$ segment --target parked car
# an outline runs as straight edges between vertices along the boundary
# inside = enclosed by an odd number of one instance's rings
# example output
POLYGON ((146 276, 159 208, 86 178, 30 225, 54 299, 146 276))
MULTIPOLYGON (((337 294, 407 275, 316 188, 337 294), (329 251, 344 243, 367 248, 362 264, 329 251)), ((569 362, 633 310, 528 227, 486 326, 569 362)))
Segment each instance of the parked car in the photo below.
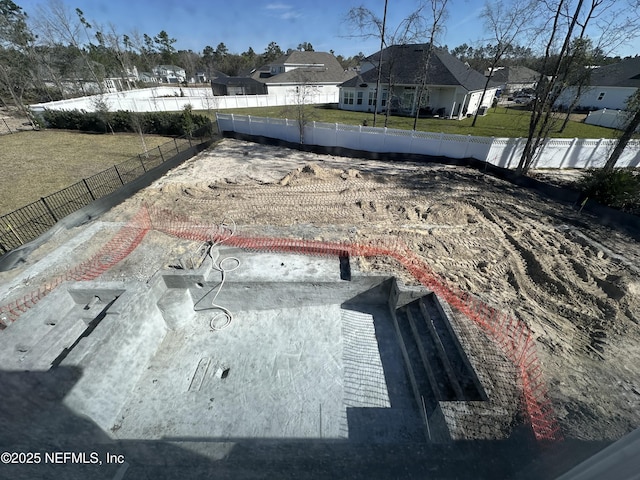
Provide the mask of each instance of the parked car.
POLYGON ((533 101, 535 97, 533 96, 535 95, 525 94, 521 94, 513 98, 515 102, 515 103, 527 105, 533 101))

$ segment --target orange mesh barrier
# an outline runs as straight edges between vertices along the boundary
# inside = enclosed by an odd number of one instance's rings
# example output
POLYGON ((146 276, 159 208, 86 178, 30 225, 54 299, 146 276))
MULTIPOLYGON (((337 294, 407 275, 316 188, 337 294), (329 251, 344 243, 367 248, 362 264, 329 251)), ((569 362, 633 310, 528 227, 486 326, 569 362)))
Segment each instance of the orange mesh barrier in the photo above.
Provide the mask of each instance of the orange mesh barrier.
POLYGON ((144 208, 113 237, 96 255, 20 299, 0 308, 0 312, 13 321, 63 282, 68 280, 85 281, 94 279, 120 261, 135 249, 150 229, 156 230, 175 237, 197 241, 223 242, 227 245, 260 252, 280 252, 324 256, 340 256, 389 257, 396 260, 419 282, 479 326, 500 348, 505 355, 517 368, 522 385, 524 406, 537 440, 557 441, 563 438, 549 399, 542 373, 542 368, 536 352, 535 340, 530 329, 523 322, 506 315, 456 287, 447 285, 446 281, 433 272, 427 263, 400 240, 392 239, 366 244, 264 237, 244 237, 234 234, 225 226, 200 225, 166 210, 144 208))

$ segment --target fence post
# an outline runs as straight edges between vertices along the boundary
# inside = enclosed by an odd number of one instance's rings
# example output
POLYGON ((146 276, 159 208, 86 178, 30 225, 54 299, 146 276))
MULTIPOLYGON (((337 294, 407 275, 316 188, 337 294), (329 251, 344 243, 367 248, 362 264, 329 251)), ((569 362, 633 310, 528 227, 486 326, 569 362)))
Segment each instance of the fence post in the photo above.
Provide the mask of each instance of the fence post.
MULTIPOLYGON (((463 157, 464 158, 468 158, 468 152, 471 141, 471 136, 469 133, 467 136, 467 139, 465 147, 465 151, 463 157)), ((475 158, 474 156, 473 158, 475 158)), ((486 160, 485 161, 486 163, 486 160)))
POLYGON ((146 169, 144 165, 144 163, 140 154, 138 154, 138 158, 140 162, 144 172, 146 173, 147 170, 146 169))
POLYGON ((87 183, 86 179, 83 178, 82 180, 86 188, 92 199, 93 200, 95 200, 96 199, 94 195, 89 187, 88 183, 87 183))
POLYGON ((164 162, 165 161, 161 150, 159 145, 158 148, 163 164, 164 162))
POLYGON ((121 184, 124 185, 124 182, 120 174, 120 173, 117 168, 117 165, 114 165, 114 168, 120 181, 121 181, 121 184))
POLYGON ((55 215, 53 211, 47 203, 44 197, 41 197, 41 200, 48 212, 51 216, 56 223, 58 220, 55 215))

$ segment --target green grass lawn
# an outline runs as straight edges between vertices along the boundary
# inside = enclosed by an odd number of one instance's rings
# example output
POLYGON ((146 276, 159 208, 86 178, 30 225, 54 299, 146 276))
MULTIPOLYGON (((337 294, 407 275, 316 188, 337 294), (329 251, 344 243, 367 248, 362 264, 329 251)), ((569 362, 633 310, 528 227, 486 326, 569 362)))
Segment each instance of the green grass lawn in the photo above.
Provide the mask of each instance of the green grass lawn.
MULTIPOLYGON (((475 127, 471 127, 473 117, 462 120, 452 120, 432 118, 418 120, 417 130, 424 131, 465 135, 505 137, 527 137, 531 112, 522 109, 498 107, 490 109, 485 117, 479 117, 475 127)), ((309 119, 321 122, 361 125, 366 121, 369 126, 373 126, 373 113, 353 112, 318 106, 309 106, 309 119)), ((551 133, 551 137, 562 138, 616 138, 617 130, 589 125, 575 121, 570 121, 563 133, 557 131, 562 122, 563 116, 557 120, 558 125, 551 133)), ((220 113, 229 113, 279 118, 294 118, 295 114, 290 106, 277 107, 245 108, 237 109, 221 110, 220 113)), ((390 116, 387 126, 392 128, 413 130, 413 118, 394 116, 390 116)), ((385 120, 384 115, 378 115, 376 126, 383 127, 385 120)))
MULTIPOLYGON (((0 216, 37 200, 42 196, 46 196, 124 161, 142 152, 143 148, 139 134, 93 134, 59 130, 42 130, 40 131, 25 131, 0 136, 0 150, 2 154, 2 175, 0 175, 0 216)), ((145 142, 149 150, 172 140, 172 138, 154 135, 145 135, 145 142)))

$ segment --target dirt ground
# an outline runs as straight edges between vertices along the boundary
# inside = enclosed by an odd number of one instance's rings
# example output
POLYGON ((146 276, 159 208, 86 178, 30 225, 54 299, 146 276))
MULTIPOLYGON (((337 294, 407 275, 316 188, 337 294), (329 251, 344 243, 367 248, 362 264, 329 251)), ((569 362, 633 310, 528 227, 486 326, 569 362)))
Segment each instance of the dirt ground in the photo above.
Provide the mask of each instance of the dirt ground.
MULTIPOLYGON (((622 232, 601 227, 589 216, 577 212, 571 205, 559 204, 495 178, 467 168, 407 163, 392 163, 324 156, 226 139, 213 148, 188 161, 100 218, 105 223, 126 221, 144 204, 170 210, 206 224, 235 223, 242 234, 325 240, 366 242, 373 239, 402 239, 452 285, 471 293, 486 303, 525 322, 534 332, 552 403, 565 438, 588 440, 616 440, 640 425, 640 246, 622 232)), ((142 278, 173 261, 187 246, 154 231, 143 243, 153 242, 155 255, 143 268, 130 259, 115 267, 119 275, 142 278)), ((409 284, 416 282, 396 265, 383 259, 360 260, 360 270, 393 273, 409 284)), ((23 269, 78 232, 85 226, 60 235, 33 253, 23 269)), ((75 250, 69 259, 79 262, 92 252, 86 245, 75 250)), ((16 270, 0 274, 0 282, 16 275, 16 270)), ((98 235, 91 245, 100 247, 98 235)))
POLYGON ((33 127, 26 117, 20 114, 13 108, 0 107, 0 135, 15 133, 19 131, 29 130, 33 130, 33 127))

